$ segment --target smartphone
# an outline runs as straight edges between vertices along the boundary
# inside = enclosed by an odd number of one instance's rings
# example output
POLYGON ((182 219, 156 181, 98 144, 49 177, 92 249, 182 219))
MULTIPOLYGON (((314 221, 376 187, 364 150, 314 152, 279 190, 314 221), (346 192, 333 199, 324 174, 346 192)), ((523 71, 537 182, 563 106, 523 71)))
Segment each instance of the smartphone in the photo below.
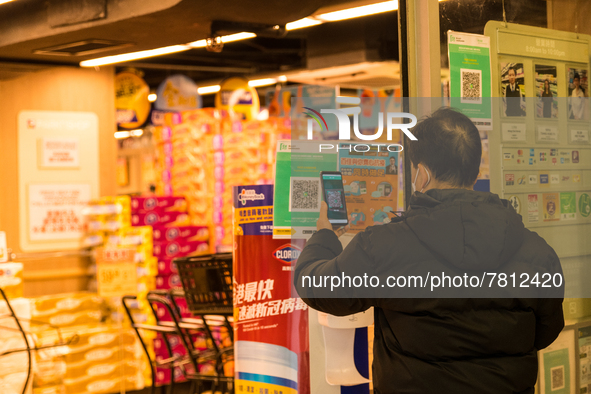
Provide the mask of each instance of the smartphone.
POLYGON ((341 172, 331 171, 322 171, 320 175, 323 197, 328 206, 328 218, 333 227, 341 227, 348 224, 348 218, 345 199, 345 195, 341 172))

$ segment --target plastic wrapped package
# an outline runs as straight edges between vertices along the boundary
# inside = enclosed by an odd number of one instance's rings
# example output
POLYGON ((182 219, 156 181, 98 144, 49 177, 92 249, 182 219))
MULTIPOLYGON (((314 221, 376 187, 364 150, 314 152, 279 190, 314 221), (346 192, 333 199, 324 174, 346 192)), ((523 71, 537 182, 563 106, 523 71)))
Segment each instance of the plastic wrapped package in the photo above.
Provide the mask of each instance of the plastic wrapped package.
POLYGON ((11 299, 23 297, 23 263, 12 262, 10 263, 0 263, 0 287, 4 292, 7 298, 11 299))
POLYGON ((83 292, 63 294, 44 296, 31 299, 31 314, 32 318, 38 321, 56 315, 64 313, 91 312, 101 311, 104 306, 104 302, 103 298, 93 293, 83 292))

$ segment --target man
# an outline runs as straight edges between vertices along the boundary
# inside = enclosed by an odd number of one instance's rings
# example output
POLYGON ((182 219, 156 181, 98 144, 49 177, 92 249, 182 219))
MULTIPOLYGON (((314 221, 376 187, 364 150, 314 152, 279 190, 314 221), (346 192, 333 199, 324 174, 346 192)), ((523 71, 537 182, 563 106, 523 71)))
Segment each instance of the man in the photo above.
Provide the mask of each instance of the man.
MULTIPOLYGON (((431 116, 420 122, 412 131, 418 140, 409 142, 407 150, 411 163, 413 194, 410 201, 410 209, 390 223, 370 227, 355 236, 343 251, 338 235, 345 230, 333 231, 326 215, 326 203, 322 204, 316 231, 298 258, 294 274, 294 286, 306 303, 317 310, 340 316, 361 312, 373 306, 375 326, 373 372, 374 394, 402 393, 445 394, 468 393, 533 393, 538 371, 537 351, 552 343, 564 326, 562 307, 563 288, 559 288, 554 298, 512 298, 516 290, 509 285, 499 289, 494 296, 507 298, 470 298, 483 288, 453 298, 390 298, 379 285, 371 290, 380 297, 370 297, 364 287, 352 287, 335 290, 340 298, 334 298, 323 288, 311 288, 302 283, 304 277, 359 275, 378 276, 384 284, 385 278, 441 272, 479 276, 485 273, 536 273, 562 274, 559 260, 552 248, 540 237, 524 227, 521 218, 506 201, 491 193, 473 191, 481 159, 481 142, 478 130, 466 116, 450 109, 439 109, 431 116)), ((412 290, 408 287, 386 289, 399 295, 412 290)))
POLYGON ((585 93, 584 89, 580 86, 580 75, 576 72, 573 77, 573 82, 574 88, 573 88, 569 99, 570 105, 570 112, 571 110, 570 118, 577 120, 584 120, 586 100, 585 99, 585 93))
POLYGON ((395 175, 399 174, 398 173, 398 170, 395 157, 390 157, 389 161, 390 163, 386 168, 386 174, 395 175))
POLYGON ((521 105, 522 98, 521 91, 519 87, 516 83, 516 71, 512 66, 508 71, 509 84, 505 88, 505 98, 506 110, 505 112, 506 116, 525 116, 525 111, 522 110, 521 105))

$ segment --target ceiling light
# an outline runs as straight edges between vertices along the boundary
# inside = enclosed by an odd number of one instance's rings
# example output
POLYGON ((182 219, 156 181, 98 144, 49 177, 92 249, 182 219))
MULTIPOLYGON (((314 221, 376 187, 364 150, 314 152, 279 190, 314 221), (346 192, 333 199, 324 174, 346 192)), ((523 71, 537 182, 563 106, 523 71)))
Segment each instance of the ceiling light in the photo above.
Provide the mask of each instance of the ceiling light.
POLYGON ((132 130, 129 132, 131 136, 138 137, 142 136, 143 134, 143 130, 141 129, 134 129, 136 130, 132 130))
POLYGON ((192 48, 186 45, 185 45, 175 45, 171 46, 153 49, 110 56, 87 60, 80 62, 80 67, 93 67, 123 62, 145 58, 164 55, 188 50, 192 48))
MULTIPOLYGON (((125 62, 140 59, 158 56, 185 51, 191 49, 205 47, 206 45, 206 40, 200 40, 182 45, 175 45, 153 49, 117 55, 110 56, 87 60, 80 62, 80 67, 95 67, 110 64, 125 62)), ((220 37, 223 43, 227 43, 255 37, 257 35, 253 33, 243 32, 220 37)))
POLYGON ((271 85, 277 83, 278 79, 274 78, 262 78, 264 79, 252 80, 247 83, 251 87, 257 87, 271 85))
POLYGON ((198 92, 200 95, 204 95, 208 94, 217 93, 220 89, 220 85, 212 85, 214 86, 210 86, 200 87, 198 88, 198 92))
POLYGON ((151 102, 155 102, 157 99, 157 95, 154 93, 152 93, 148 95, 148 101, 151 102))
POLYGON ((131 135, 129 131, 118 131, 114 133, 114 137, 117 139, 122 139, 130 137, 130 135, 131 135))
POLYGON ((304 18, 299 20, 292 22, 286 24, 286 30, 291 31, 289 30, 294 30, 302 28, 304 28, 316 25, 322 24, 324 22, 311 18, 304 18))
POLYGON ((240 32, 242 33, 237 33, 225 36, 222 36, 221 39, 223 43, 227 43, 242 40, 256 37, 256 34, 252 33, 244 32, 240 32))
POLYGON ((282 82, 287 82, 287 76, 283 75, 279 76, 279 78, 278 76, 277 81, 282 82))
POLYGON ((339 21, 354 18, 370 15, 397 10, 398 8, 398 0, 393 0, 379 3, 356 7, 343 10, 326 13, 314 16, 317 20, 328 22, 339 21))
POLYGON ((187 44, 187 46, 191 47, 192 48, 202 48, 206 47, 207 43, 205 39, 200 40, 196 41, 187 44))
POLYGON ((0 0, 0 4, 8 3, 9 2, 14 1, 12 0, 0 0))

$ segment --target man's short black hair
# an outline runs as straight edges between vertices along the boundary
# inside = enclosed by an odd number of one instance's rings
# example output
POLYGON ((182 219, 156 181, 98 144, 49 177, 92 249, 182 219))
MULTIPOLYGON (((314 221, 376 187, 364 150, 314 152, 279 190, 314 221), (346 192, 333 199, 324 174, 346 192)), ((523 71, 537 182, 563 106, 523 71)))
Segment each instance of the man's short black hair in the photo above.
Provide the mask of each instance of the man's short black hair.
POLYGON ((421 120, 411 131, 418 140, 414 141, 406 140, 406 150, 414 168, 420 163, 429 168, 433 177, 439 181, 449 183, 457 187, 471 187, 478 177, 482 152, 482 145, 478 129, 467 116, 451 108, 440 108, 431 115, 421 120))
POLYGON ((507 72, 508 75, 509 71, 514 71, 515 76, 517 73, 515 68, 513 67, 509 67, 508 71, 507 72))
POLYGON ((573 81, 575 79, 579 79, 580 81, 580 75, 577 73, 575 73, 573 77, 573 81))

